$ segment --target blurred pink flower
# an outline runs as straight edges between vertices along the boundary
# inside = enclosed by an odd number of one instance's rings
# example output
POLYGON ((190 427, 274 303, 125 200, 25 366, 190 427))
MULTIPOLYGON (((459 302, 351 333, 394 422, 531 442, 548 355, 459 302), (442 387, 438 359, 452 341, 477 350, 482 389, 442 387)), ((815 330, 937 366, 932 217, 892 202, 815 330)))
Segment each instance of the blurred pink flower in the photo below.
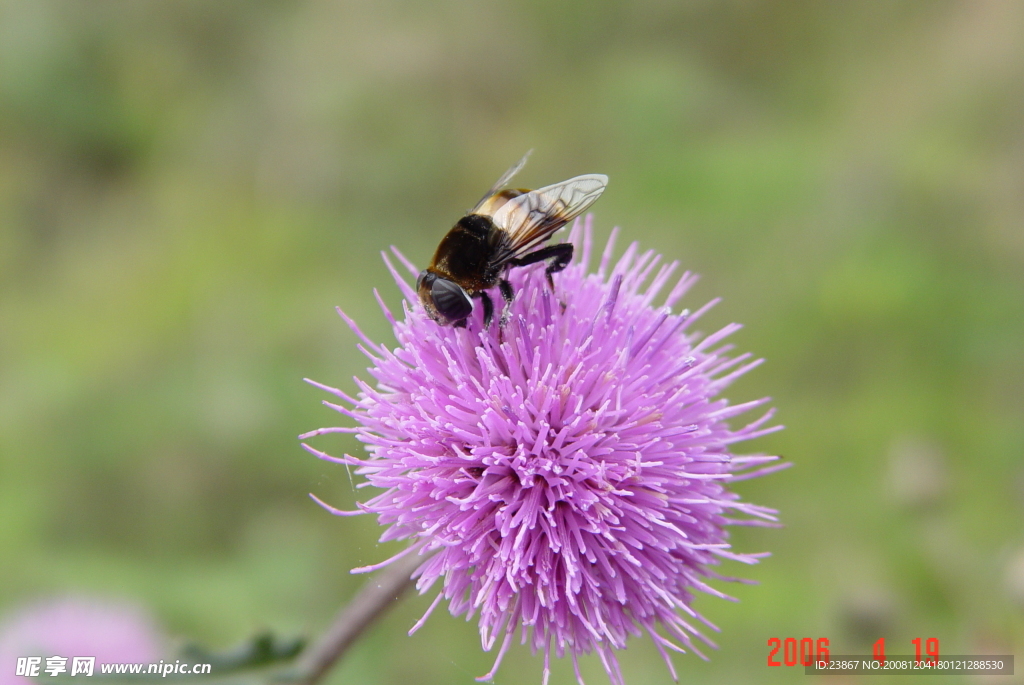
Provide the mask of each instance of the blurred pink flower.
POLYGON ((0 685, 29 685, 34 680, 15 675, 18 657, 42 656, 44 668, 48 656, 68 657, 68 669, 70 673, 71 658, 77 656, 95 656, 98 674, 98 664, 116 662, 154 662, 160 660, 163 650, 161 635, 150 616, 140 607, 124 601, 81 597, 68 597, 43 600, 23 607, 0 620, 0 685))

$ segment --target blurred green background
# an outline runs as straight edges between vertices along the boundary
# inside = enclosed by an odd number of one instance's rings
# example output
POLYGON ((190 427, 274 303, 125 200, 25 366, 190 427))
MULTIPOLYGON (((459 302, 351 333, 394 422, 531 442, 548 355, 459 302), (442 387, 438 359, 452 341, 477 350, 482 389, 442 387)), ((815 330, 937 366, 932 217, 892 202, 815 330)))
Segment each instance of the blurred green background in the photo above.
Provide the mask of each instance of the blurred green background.
MULTIPOLYGON (((725 297, 702 327, 746 323, 733 342, 768 361, 727 393, 736 402, 770 394, 788 430, 739 448, 784 454, 797 468, 736 486, 746 499, 781 509, 785 529, 737 531, 739 549, 775 553, 758 568, 725 568, 762 584, 727 588, 741 603, 701 598, 698 607, 723 628, 709 664, 689 655, 675 659, 685 683, 802 682, 802 669, 766 667, 769 637, 829 637, 833 653, 866 653, 880 636, 892 653, 912 653, 911 638, 937 637, 944 654, 1024 653, 1024 4, 1015 2, 552 2, 474 3, 8 0, 0 3, 0 613, 29 599, 70 592, 137 599, 152 608, 175 645, 187 639, 224 649, 267 627, 283 635, 316 634, 363 581, 347 569, 386 558, 373 519, 333 519, 307 499, 309 491, 345 508, 355 499, 345 468, 319 462, 299 449, 296 434, 345 422, 303 376, 351 390, 366 364, 333 307, 340 304, 375 340, 393 340, 371 294, 375 286, 394 308, 400 298, 378 255, 391 243, 422 265, 452 222, 527 148, 537 150, 518 181, 531 188, 592 171, 610 175, 609 190, 594 209, 600 237, 613 227, 704 275, 684 305, 725 297)), ((404 633, 428 603, 411 597, 362 640, 330 678, 335 684, 468 683, 491 666, 472 626, 439 611, 414 638, 404 633)), ((649 640, 638 640, 622 657, 632 685, 671 682, 649 640)), ((496 679, 501 684, 539 684, 541 663, 516 647, 496 679)), ((331 452, 359 450, 354 439, 319 440, 331 452)), ((589 683, 607 682, 597 659, 583 663, 589 683)), ((571 682, 570 664, 558 663, 552 683, 571 682)))

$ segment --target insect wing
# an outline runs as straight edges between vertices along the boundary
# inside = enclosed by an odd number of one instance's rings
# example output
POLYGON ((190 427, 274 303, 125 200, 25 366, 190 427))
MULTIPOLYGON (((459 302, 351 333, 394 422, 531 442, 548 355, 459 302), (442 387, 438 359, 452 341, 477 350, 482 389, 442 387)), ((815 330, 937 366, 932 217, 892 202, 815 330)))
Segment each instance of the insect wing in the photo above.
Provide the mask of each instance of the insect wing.
POLYGON ((498 209, 491 218, 495 226, 504 232, 503 244, 494 258, 497 262, 502 263, 524 254, 542 243, 561 227, 584 212, 600 197, 607 185, 607 176, 598 174, 580 176, 512 198, 498 209))
POLYGON ((515 164, 507 170, 487 192, 475 206, 471 213, 477 213, 489 199, 501 190, 525 165, 533 150, 531 149, 515 164))

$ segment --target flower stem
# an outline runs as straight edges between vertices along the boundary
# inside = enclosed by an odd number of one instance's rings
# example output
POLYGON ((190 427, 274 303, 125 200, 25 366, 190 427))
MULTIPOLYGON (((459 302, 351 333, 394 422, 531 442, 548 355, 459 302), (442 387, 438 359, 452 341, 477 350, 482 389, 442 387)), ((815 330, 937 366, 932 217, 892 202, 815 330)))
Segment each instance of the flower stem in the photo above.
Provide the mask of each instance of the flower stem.
POLYGON ((340 610, 326 632, 309 648, 303 653, 297 665, 299 675, 297 682, 303 685, 313 685, 321 680, 363 632, 390 608, 413 583, 410 576, 424 560, 415 552, 398 559, 365 583, 356 596, 340 610))

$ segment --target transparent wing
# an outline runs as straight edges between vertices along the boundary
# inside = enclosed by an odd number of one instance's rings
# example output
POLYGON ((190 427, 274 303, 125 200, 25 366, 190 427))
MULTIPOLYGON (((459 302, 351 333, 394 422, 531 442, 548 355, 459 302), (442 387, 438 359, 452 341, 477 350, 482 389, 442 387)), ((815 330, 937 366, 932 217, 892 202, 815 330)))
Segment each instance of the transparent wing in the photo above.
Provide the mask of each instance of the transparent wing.
POLYGON ((515 164, 504 173, 498 180, 483 196, 470 213, 477 213, 484 204, 507 184, 525 165, 533 150, 531 149, 515 164))
POLYGON ((495 254, 495 261, 501 264, 530 251, 545 241, 557 230, 584 212, 600 197, 607 185, 607 176, 598 174, 580 176, 515 197, 509 200, 494 213, 491 218, 496 227, 504 231, 503 242, 495 254))

